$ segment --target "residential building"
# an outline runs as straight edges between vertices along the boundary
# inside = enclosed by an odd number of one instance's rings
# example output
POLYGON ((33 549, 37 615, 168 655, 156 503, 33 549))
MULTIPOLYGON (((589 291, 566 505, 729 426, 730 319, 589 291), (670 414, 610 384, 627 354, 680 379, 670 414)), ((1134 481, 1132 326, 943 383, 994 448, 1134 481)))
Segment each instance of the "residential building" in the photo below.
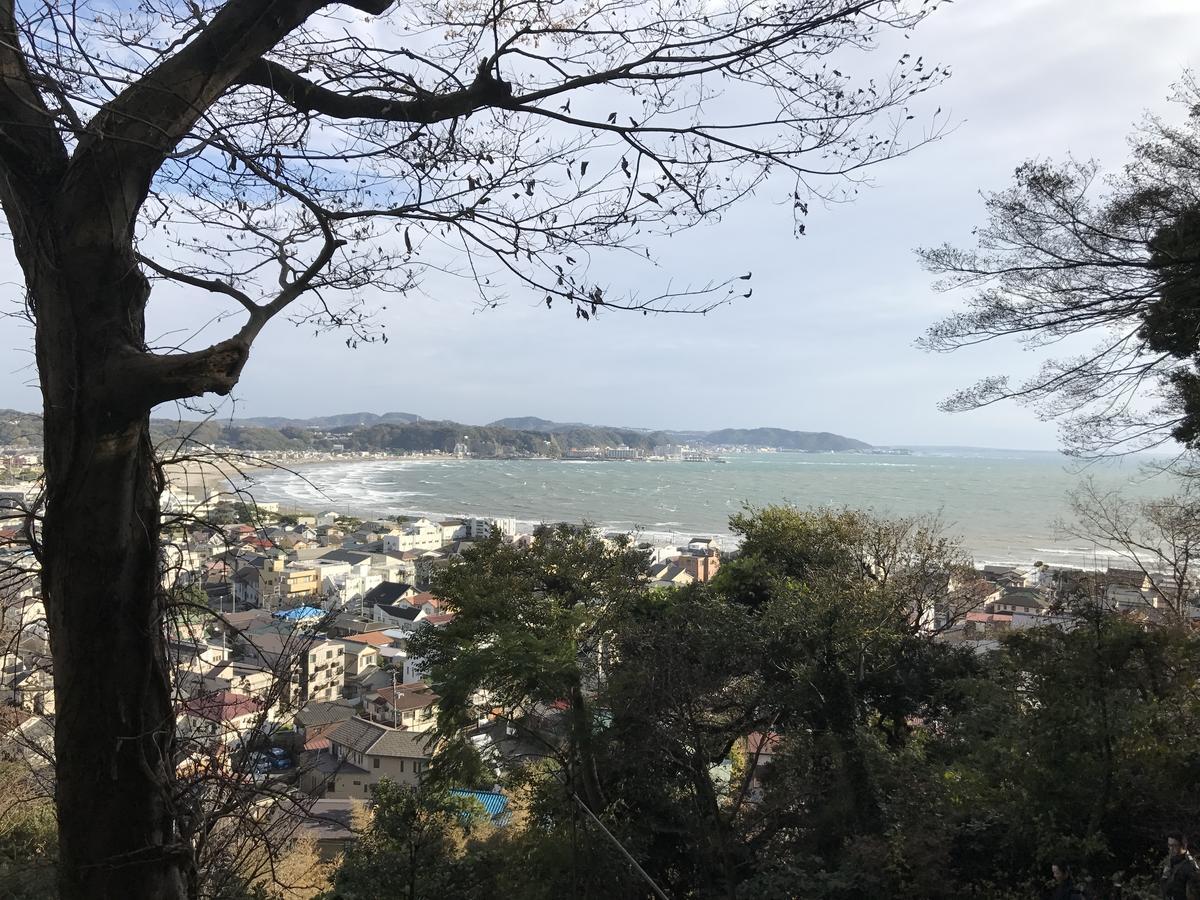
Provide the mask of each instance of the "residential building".
POLYGON ((364 610, 368 610, 377 606, 389 606, 398 604, 417 593, 413 586, 403 583, 384 582, 376 586, 365 595, 363 599, 364 610))
POLYGON ((374 607, 373 614, 376 621, 385 625, 389 628, 407 631, 412 631, 416 629, 419 619, 422 614, 422 610, 406 605, 380 605, 374 607))
POLYGON ((345 665, 343 644, 340 640, 293 631, 280 624, 273 624, 242 633, 239 643, 243 661, 264 666, 281 678, 287 677, 293 685, 292 702, 313 700, 334 700, 342 697, 345 665))
POLYGON ((215 693, 203 694, 184 700, 179 706, 177 713, 177 734, 180 740, 203 746, 236 746, 249 738, 257 729, 267 727, 269 714, 260 699, 229 691, 221 691, 215 693))
POLYGON ((417 731, 426 731, 436 725, 438 697, 424 681, 399 684, 378 689, 365 695, 363 699, 363 716, 377 722, 394 727, 417 731))
POLYGON ((425 733, 387 727, 358 716, 340 724, 326 734, 330 744, 329 756, 334 764, 326 775, 323 794, 327 798, 370 797, 379 781, 385 778, 396 784, 415 786, 430 758, 429 737, 425 733))
POLYGON ((378 647, 369 642, 358 641, 342 638, 341 641, 344 647, 345 673, 346 679, 356 678, 366 669, 373 666, 377 667, 379 663, 379 652, 378 647))
POLYGON ((251 564, 238 569, 234 577, 234 597, 238 603, 273 610, 293 606, 302 601, 316 597, 320 593, 322 580, 319 569, 288 564, 283 556, 257 557, 251 564))

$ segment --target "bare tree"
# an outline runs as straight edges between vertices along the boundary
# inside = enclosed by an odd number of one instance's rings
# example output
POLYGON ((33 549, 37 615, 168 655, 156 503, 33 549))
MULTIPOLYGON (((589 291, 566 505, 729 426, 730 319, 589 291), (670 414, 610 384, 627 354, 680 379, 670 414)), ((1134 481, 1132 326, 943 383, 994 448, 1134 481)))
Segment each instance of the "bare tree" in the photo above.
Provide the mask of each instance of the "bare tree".
POLYGON ((740 280, 641 295, 612 289, 587 275, 598 255, 646 253, 639 234, 675 231, 713 218, 776 175, 783 177, 801 231, 808 200, 911 148, 897 138, 911 100, 947 74, 906 53, 882 80, 852 79, 842 72, 887 29, 911 30, 936 4, 930 0, 799 0, 793 3, 591 0, 392 4, 387 0, 144 0, 137 5, 0 0, 0 197, 24 277, 44 406, 46 504, 38 541, 52 643, 57 697, 57 791, 63 897, 181 897, 194 882, 193 835, 172 791, 173 717, 159 586, 159 476, 148 433, 148 413, 158 404, 232 391, 257 336, 273 318, 347 328, 348 343, 379 338, 365 305, 371 293, 407 290, 430 269, 451 270, 471 280, 488 305, 514 284, 584 320, 605 309, 705 311, 746 289, 740 280), (240 314, 241 325, 203 349, 149 346, 144 313, 155 280, 213 298, 215 315, 240 314))
MULTIPOLYGON (((1179 492, 1172 496, 1137 502, 1128 500, 1118 492, 1101 490, 1092 478, 1085 479, 1071 497, 1073 521, 1059 526, 1064 533, 1091 544, 1103 553, 1111 555, 1131 569, 1141 581, 1140 592, 1147 612, 1175 622, 1185 621, 1191 616, 1197 594, 1200 563, 1200 490, 1193 476, 1181 479, 1179 492)), ((1101 590, 1112 588, 1103 574, 1096 579, 1101 590)))
POLYGON ((1066 450, 1083 456, 1125 452, 1176 440, 1192 445, 1200 438, 1200 382, 1194 362, 1200 353, 1195 301, 1200 271, 1200 84, 1188 73, 1173 97, 1188 112, 1182 124, 1149 115, 1130 139, 1131 158, 1125 167, 1105 180, 1097 163, 1070 159, 1058 164, 1036 159, 1018 167, 1012 187, 986 196, 987 222, 977 233, 977 247, 965 251, 948 245, 919 251, 926 266, 941 276, 940 289, 969 291, 968 307, 931 327, 921 342, 932 350, 949 351, 1001 338, 1015 338, 1037 349, 1088 339, 1096 344, 1090 350, 1046 361, 1037 374, 1016 385, 1003 375, 989 378, 946 399, 944 407, 955 412, 1010 399, 1033 405, 1044 418, 1061 421, 1066 450))

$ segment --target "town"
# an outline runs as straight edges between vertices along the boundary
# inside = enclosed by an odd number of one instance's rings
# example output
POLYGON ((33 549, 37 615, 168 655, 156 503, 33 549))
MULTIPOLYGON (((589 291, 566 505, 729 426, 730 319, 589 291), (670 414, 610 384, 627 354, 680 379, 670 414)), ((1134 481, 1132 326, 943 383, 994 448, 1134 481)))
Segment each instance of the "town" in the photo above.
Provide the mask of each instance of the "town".
MULTIPOLYGON (((354 840, 353 818, 384 781, 416 787, 437 752, 438 697, 424 660, 409 649, 418 630, 443 628, 455 620, 456 609, 430 590, 439 574, 480 542, 497 540, 520 549, 532 540, 511 518, 459 518, 440 520, 399 515, 371 522, 334 510, 281 513, 277 503, 257 503, 246 493, 221 491, 200 497, 171 485, 162 497, 165 525, 161 583, 173 613, 163 623, 176 713, 176 774, 183 782, 228 781, 263 799, 285 785, 302 811, 295 832, 316 842, 324 858, 333 859, 354 840)), ((1095 573, 1038 563, 1026 566, 988 565, 950 577, 936 602, 911 612, 915 625, 939 641, 991 652, 1006 633, 1048 625, 1073 628, 1072 600, 1085 590, 1103 608, 1146 623, 1200 616, 1195 587, 1152 570, 1111 568, 1095 573)), ((26 515, 37 501, 31 485, 17 480, 37 475, 38 455, 9 451, 0 455, 11 483, 0 489, 0 594, 5 652, 0 663, 0 756, 28 767, 31 783, 53 792, 54 691, 47 625, 35 558, 29 553, 26 515)), ((457 793, 482 804, 499 827, 505 823, 510 801, 501 786, 501 773, 520 763, 521 743, 501 706, 479 694, 469 741, 495 768, 496 782, 490 790, 462 787, 457 793)), ((739 550, 711 536, 697 536, 680 546, 636 545, 645 557, 644 580, 651 588, 673 589, 710 581, 739 550)), ((742 736, 739 752, 755 760, 755 782, 770 764, 780 736, 753 729, 742 736)), ((537 715, 554 716, 552 704, 537 715)))

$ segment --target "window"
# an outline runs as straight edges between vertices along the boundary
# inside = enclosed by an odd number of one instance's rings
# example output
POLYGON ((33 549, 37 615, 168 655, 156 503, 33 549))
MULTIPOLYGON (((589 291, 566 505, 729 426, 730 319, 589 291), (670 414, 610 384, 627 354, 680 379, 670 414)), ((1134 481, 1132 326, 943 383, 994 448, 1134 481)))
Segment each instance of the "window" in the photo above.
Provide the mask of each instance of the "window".
POLYGON ((326 786, 326 790, 330 792, 336 792, 336 780, 330 780, 326 786))
POLYGON ((328 649, 325 653, 325 659, 331 659, 333 655, 333 651, 332 649, 328 649))
POLYGON ((402 773, 405 771, 405 763, 403 759, 402 758, 399 762, 399 772, 402 773))
POLYGON ((373 757, 372 762, 372 767, 376 769, 380 767, 380 757, 373 757))

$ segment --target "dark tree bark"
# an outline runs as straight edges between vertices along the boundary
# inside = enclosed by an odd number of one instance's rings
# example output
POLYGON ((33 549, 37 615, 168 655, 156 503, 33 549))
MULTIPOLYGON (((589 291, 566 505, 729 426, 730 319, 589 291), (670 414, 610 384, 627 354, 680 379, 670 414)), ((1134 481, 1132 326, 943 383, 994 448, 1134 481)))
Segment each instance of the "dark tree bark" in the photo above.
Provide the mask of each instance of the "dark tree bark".
POLYGON ((132 247, 83 248, 71 245, 70 234, 52 233, 41 244, 55 249, 55 256, 28 261, 26 271, 37 316, 36 347, 44 401, 46 508, 42 534, 43 590, 49 619, 57 708, 55 741, 62 897, 184 897, 194 883, 189 845, 173 801, 175 721, 165 643, 159 557, 159 479, 149 434, 149 408, 135 386, 122 384, 120 363, 143 343, 143 312, 150 288, 133 260, 132 247))

